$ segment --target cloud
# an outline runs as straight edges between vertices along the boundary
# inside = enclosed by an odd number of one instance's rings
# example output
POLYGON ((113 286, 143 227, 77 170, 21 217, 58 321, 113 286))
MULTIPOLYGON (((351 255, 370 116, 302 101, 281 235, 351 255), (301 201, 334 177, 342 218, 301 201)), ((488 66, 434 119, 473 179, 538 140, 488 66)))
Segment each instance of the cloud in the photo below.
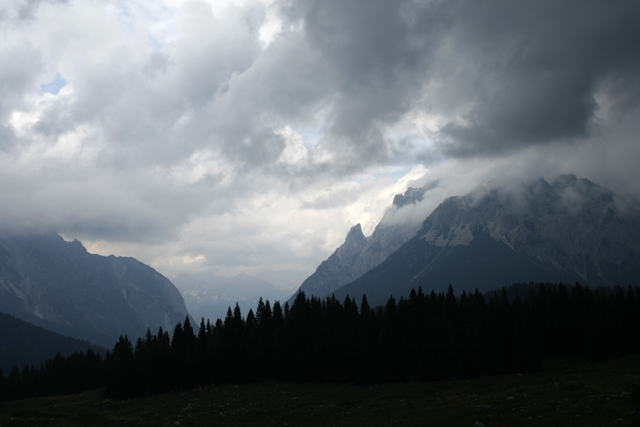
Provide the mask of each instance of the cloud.
POLYGON ((7 3, 0 8, 3 36, 0 42, 0 225, 4 229, 51 229, 82 240, 91 248, 136 256, 166 272, 195 267, 231 275, 241 271, 260 273, 291 285, 308 273, 340 243, 351 226, 359 222, 369 234, 397 193, 427 181, 441 180, 409 217, 425 216, 447 196, 466 193, 485 181, 507 182, 540 177, 550 180, 567 171, 629 195, 640 196, 637 167, 639 123, 640 9, 634 2, 564 2, 321 0, 166 1, 94 2, 80 0, 72 2, 36 1, 7 3))
POLYGON ((11 23, 18 23, 21 21, 30 20, 35 18, 39 7, 42 3, 60 4, 64 4, 68 1, 64 0, 6 0, 0 7, 0 21, 7 21, 11 23))
MULTIPOLYGON (((492 8, 477 3, 465 9, 459 31, 453 31, 451 49, 462 55, 468 54, 475 60, 461 76, 477 82, 477 86, 463 93, 464 101, 474 103, 462 116, 462 123, 450 122, 441 131, 452 141, 446 151, 455 155, 465 155, 481 153, 497 154, 526 145, 547 143, 560 140, 582 140, 591 134, 594 116, 598 108, 595 94, 604 89, 603 82, 610 78, 619 79, 623 86, 635 85, 635 81, 628 72, 634 73, 640 70, 640 55, 637 50, 640 32, 632 23, 640 12, 637 5, 612 9, 600 2, 589 2, 582 4, 540 2, 523 7, 503 4, 502 13, 496 14, 492 8)), ((622 94, 609 90, 609 95, 616 98, 622 94)))

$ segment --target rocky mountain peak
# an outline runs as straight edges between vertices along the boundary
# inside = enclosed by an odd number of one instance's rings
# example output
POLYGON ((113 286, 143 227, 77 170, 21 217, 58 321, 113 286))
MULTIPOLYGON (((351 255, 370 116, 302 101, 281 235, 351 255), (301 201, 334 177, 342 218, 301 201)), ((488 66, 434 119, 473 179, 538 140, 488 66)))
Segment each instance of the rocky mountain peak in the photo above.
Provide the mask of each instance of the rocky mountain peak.
POLYGON ((367 245, 367 239, 364 235, 362 231, 361 225, 362 224, 358 223, 350 229, 346 237, 343 245, 336 251, 336 255, 340 258, 344 258, 349 257, 362 251, 362 249, 367 245))
MULTIPOLYGON (((316 272, 307 278, 299 288, 307 294, 321 297, 330 296, 333 291, 341 286, 354 280, 381 263, 404 243, 414 236, 421 225, 421 221, 395 221, 389 219, 406 207, 422 201, 426 192, 438 186, 439 181, 433 181, 420 188, 409 187, 404 194, 397 194, 394 198, 391 208, 386 211, 382 220, 376 227, 372 235, 367 238, 363 235, 360 223, 355 225, 348 233, 344 243, 325 261, 317 268, 316 272)), ((295 297, 295 293, 288 301, 292 302, 295 297)))
MULTIPOLYGON (((423 224, 421 232, 423 239, 437 246, 447 246, 461 244, 468 245, 473 238, 472 230, 485 230, 495 239, 507 242, 511 245, 541 236, 556 243, 561 236, 559 232, 561 228, 567 233, 581 226, 581 231, 570 232, 571 238, 578 244, 586 244, 586 240, 593 240, 588 246, 596 248, 605 217, 620 214, 620 201, 614 193, 586 179, 579 179, 574 175, 562 175, 550 185, 543 179, 522 184, 508 189, 500 188, 480 194, 475 193, 446 199, 423 224), (601 224, 600 229, 596 229, 595 224, 601 224), (592 230, 591 234, 584 232, 592 230)), ((566 248, 571 241, 567 238, 562 245, 566 248)))
POLYGON ((437 246, 469 245, 478 232, 487 233, 495 240, 506 244, 519 254, 549 265, 562 265, 564 270, 576 272, 584 281, 600 276, 599 281, 610 282, 606 270, 611 266, 632 262, 627 249, 640 246, 640 211, 634 203, 623 199, 611 191, 584 178, 580 179, 573 175, 562 175, 550 185, 543 180, 526 183, 511 191, 499 190, 487 194, 470 209, 462 202, 469 197, 458 198, 454 207, 453 200, 445 202, 423 226, 425 230, 424 239, 437 246), (611 246, 610 241, 616 241, 616 245, 611 246), (587 272, 588 268, 593 268, 592 273, 587 272), (441 215, 448 210, 452 210, 446 215, 441 215))
POLYGON ((87 252, 85 247, 84 246, 79 240, 75 239, 71 242, 69 242, 69 246, 75 248, 73 249, 84 251, 82 252, 87 252))
POLYGON ((555 180, 551 186, 555 188, 565 188, 569 186, 574 186, 578 180, 575 174, 565 174, 560 176, 555 180))
POLYGON ((407 205, 417 203, 423 200, 424 195, 428 188, 426 187, 417 188, 409 187, 404 194, 398 194, 394 197, 393 201, 393 205, 397 207, 397 208, 401 208, 407 205))

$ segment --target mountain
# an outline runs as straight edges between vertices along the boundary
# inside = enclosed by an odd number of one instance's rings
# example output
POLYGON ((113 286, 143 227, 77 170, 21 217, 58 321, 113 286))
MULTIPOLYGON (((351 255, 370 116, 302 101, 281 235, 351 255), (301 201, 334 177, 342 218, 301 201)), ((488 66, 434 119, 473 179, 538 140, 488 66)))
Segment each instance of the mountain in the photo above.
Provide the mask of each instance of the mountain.
POLYGON ((410 188, 403 194, 399 194, 395 196, 391 207, 386 213, 369 238, 364 237, 360 223, 351 228, 343 244, 326 260, 322 262, 315 272, 304 281, 298 290, 289 300, 290 305, 299 291, 303 291, 308 296, 313 295, 323 297, 329 295, 338 288, 353 281, 381 263, 392 253, 408 240, 415 235, 421 224, 419 221, 395 221, 391 220, 400 210, 408 206, 414 205, 423 200, 424 194, 429 190, 436 187, 438 183, 434 182, 422 188, 410 188))
POLYGON ((578 179, 573 175, 562 175, 552 185, 542 179, 512 188, 497 188, 477 191, 462 197, 449 197, 431 213, 415 235, 382 263, 354 281, 335 291, 336 298, 344 298, 347 294, 358 299, 365 292, 370 304, 382 304, 391 296, 408 295, 410 290, 421 286, 425 292, 442 291, 451 283, 457 292, 479 290, 484 291, 518 282, 577 282, 589 286, 638 284, 640 275, 640 208, 637 202, 625 199, 586 179, 578 179))
POLYGON ((56 234, 30 235, 6 235, 0 235, 0 311, 55 332, 111 348, 121 334, 128 334, 132 340, 144 334, 149 327, 155 332, 161 326, 166 330, 172 330, 177 323, 184 321, 187 311, 181 294, 169 280, 150 267, 132 258, 90 254, 79 241, 67 242, 56 234))
POLYGON ((67 357, 76 352, 87 352, 88 348, 104 357, 108 349, 94 345, 87 341, 67 337, 44 329, 4 313, 0 313, 0 368, 6 376, 15 365, 21 368, 26 365, 38 367, 45 363, 47 359, 53 359, 57 353, 67 357))
POLYGON ((241 274, 231 278, 209 275, 201 278, 205 280, 195 279, 185 274, 180 274, 173 281, 184 297, 185 303, 189 311, 198 322, 203 318, 214 322, 219 318, 225 319, 229 306, 233 310, 237 301, 243 315, 247 315, 250 309, 256 310, 260 297, 265 301, 273 302, 282 300, 288 296, 268 282, 257 277, 241 274))

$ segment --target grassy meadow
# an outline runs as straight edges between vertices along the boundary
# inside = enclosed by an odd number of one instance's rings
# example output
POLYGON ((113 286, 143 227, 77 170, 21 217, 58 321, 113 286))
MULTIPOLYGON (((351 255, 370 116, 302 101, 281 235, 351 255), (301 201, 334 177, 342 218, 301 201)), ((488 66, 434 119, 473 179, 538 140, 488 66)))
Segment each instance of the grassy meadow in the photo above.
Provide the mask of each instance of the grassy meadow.
POLYGON ((373 385, 267 382, 251 384, 229 384, 174 392, 122 401, 104 399, 101 390, 66 396, 31 399, 2 403, 0 407, 0 426, 110 426, 114 425, 151 426, 365 426, 511 426, 640 426, 640 415, 632 415, 640 401, 640 357, 634 356, 593 364, 578 362, 558 361, 547 364, 543 373, 532 375, 512 375, 476 379, 426 383, 415 382, 373 385))

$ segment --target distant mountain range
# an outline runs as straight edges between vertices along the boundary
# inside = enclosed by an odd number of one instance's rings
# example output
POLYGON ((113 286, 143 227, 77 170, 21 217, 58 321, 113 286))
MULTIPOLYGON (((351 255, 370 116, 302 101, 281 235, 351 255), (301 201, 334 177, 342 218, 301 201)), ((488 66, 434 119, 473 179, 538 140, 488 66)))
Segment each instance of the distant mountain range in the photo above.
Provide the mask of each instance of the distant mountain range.
POLYGON ((144 334, 149 327, 156 333, 160 326, 167 330, 172 330, 178 322, 183 322, 188 313, 181 294, 169 280, 150 267, 132 258, 90 254, 79 241, 67 242, 57 234, 25 235, 0 235, 0 311, 49 330, 111 348, 121 334, 128 334, 132 340, 144 334))
POLYGON ((357 263, 361 256, 352 241, 357 241, 363 249, 373 236, 363 245, 364 237, 357 236, 359 228, 351 230, 345 242, 301 287, 305 293, 323 297, 333 294, 341 300, 348 294, 358 300, 366 293, 370 304, 382 304, 391 296, 408 295, 410 290, 421 286, 425 292, 445 290, 450 283, 457 292, 478 290, 483 291, 519 282, 540 281, 573 283, 577 281, 587 286, 638 284, 640 276, 640 204, 624 198, 586 179, 579 179, 572 175, 563 175, 551 184, 540 180, 510 187, 481 189, 464 196, 448 198, 437 207, 416 230, 411 237, 399 236, 404 242, 381 262, 361 274, 362 267, 357 263), (338 254, 350 251, 349 262, 343 262, 339 269, 341 277, 359 275, 335 290, 336 274, 323 282, 315 280, 327 264, 333 263, 338 254), (314 277, 314 287, 304 286, 314 277))
POLYGON ((281 291, 268 282, 253 276, 242 274, 230 278, 212 275, 207 275, 197 279, 185 274, 179 274, 173 281, 182 294, 187 308, 198 323, 202 318, 207 319, 214 323, 218 318, 225 319, 229 307, 233 310, 237 302, 242 314, 245 318, 251 308, 255 311, 261 296, 266 303, 268 299, 272 305, 276 300, 283 301, 289 295, 281 291))

